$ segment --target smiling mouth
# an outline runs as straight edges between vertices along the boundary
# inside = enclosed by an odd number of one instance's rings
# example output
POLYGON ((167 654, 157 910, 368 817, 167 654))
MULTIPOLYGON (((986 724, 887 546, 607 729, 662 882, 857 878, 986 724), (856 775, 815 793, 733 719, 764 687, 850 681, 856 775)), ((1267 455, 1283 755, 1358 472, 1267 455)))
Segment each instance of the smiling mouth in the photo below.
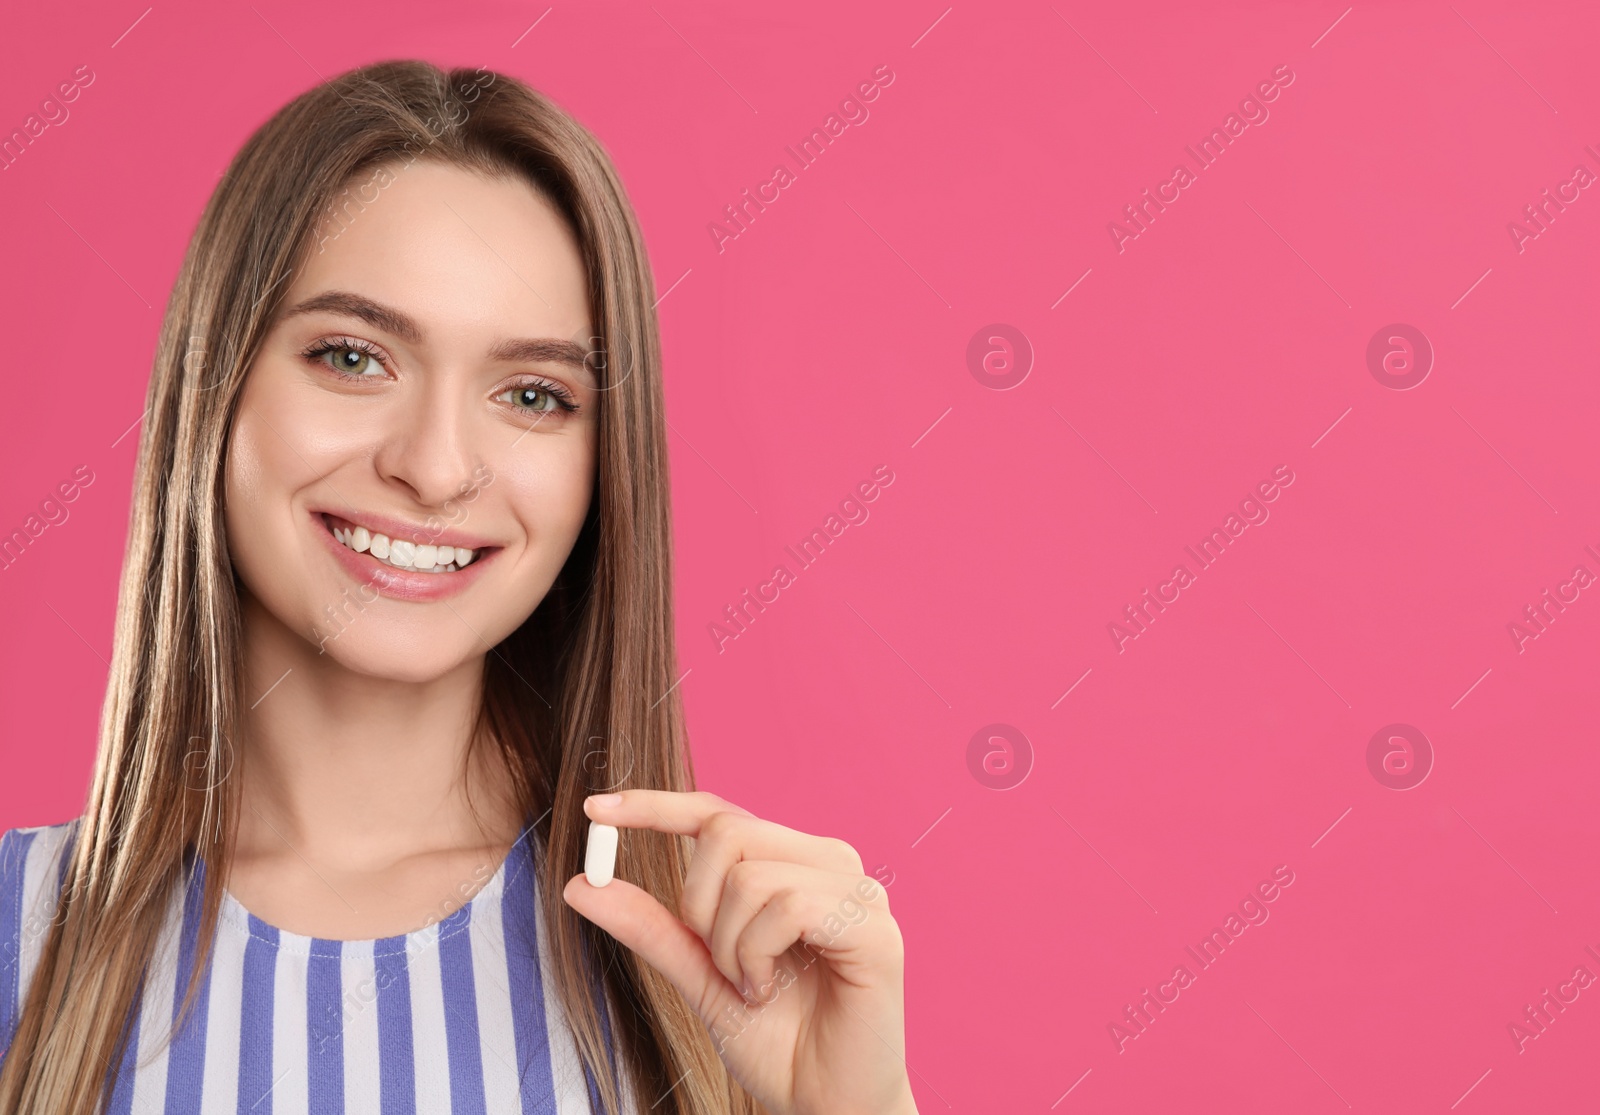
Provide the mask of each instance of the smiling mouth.
POLYGON ((497 547, 474 549, 418 543, 403 539, 395 539, 361 525, 323 512, 320 517, 325 527, 335 540, 354 552, 367 554, 381 563, 406 572, 440 574, 457 572, 482 556, 493 552, 497 547))

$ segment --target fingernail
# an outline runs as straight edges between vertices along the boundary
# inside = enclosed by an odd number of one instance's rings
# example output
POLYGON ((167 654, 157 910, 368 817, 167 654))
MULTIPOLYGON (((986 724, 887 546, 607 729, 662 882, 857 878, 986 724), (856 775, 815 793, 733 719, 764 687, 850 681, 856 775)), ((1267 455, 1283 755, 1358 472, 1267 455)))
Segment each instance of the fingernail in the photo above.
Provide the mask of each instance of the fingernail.
POLYGON ((617 793, 608 793, 604 794, 592 795, 586 800, 599 808, 607 808, 620 804, 622 799, 621 794, 617 793))

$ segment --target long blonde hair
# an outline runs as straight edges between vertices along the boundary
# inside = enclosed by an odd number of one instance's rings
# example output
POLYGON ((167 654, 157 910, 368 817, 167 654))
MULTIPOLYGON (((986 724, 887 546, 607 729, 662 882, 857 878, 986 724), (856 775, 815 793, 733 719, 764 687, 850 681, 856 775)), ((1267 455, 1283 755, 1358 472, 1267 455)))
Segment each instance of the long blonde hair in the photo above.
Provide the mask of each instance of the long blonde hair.
MULTIPOLYGON (((298 266, 361 175, 418 158, 526 180, 553 201, 572 226, 586 263, 601 402, 597 485, 589 519, 546 601, 487 658, 478 734, 503 762, 538 839, 541 901, 560 1000, 607 1112, 621 1111, 623 1076, 654 1111, 702 1115, 747 1115, 756 1109, 716 1057, 705 1027, 666 979, 564 904, 561 884, 580 869, 583 796, 616 783, 680 791, 694 788, 676 679, 667 455, 652 277, 640 231, 614 167, 594 136, 543 95, 504 74, 394 60, 359 68, 309 90, 276 113, 242 147, 206 206, 168 304, 150 380, 96 764, 59 899, 0 1077, 0 1113, 48 1115, 99 1110, 110 1091, 173 889, 182 884, 196 851, 212 864, 230 862, 239 806, 230 750, 243 705, 240 607, 224 534, 221 494, 229 433, 244 378, 298 266), (617 1049, 615 1065, 606 1050, 607 1029, 617 1049)), ((620 870, 675 911, 688 855, 683 839, 639 832, 625 845, 620 870)), ((218 918, 226 871, 204 872, 200 941, 182 1009, 193 1007, 218 918)))

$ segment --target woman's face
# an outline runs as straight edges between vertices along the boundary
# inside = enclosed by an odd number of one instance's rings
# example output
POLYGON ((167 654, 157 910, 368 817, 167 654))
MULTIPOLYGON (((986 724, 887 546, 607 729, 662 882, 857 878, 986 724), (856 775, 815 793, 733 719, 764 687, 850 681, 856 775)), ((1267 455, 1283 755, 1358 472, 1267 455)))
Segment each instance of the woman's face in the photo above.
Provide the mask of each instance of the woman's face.
POLYGON ((529 185, 421 161, 363 181, 324 224, 246 378, 233 426, 226 470, 226 530, 232 561, 248 594, 283 625, 356 673, 415 682, 436 678, 500 641, 529 617, 560 571, 583 525, 594 483, 599 390, 584 357, 590 332, 585 269, 573 234, 553 206, 529 185))

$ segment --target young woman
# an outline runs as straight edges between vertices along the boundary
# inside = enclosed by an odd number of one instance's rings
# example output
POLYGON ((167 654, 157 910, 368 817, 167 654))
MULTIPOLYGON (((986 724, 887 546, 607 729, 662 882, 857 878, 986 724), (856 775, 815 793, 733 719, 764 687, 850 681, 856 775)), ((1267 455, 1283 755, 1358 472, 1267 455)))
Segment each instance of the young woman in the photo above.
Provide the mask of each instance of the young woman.
POLYGON ((676 682, 666 444, 653 283, 637 225, 612 164, 592 136, 544 97, 502 74, 393 61, 356 70, 298 97, 249 138, 206 205, 167 310, 148 395, 98 760, 82 817, 5 833, 0 852, 0 1112, 472 1112, 913 1113, 903 1052, 902 941, 884 894, 848 844, 775 825, 693 787, 676 682), (579 873, 591 820, 623 830, 615 882, 596 888, 579 873))

